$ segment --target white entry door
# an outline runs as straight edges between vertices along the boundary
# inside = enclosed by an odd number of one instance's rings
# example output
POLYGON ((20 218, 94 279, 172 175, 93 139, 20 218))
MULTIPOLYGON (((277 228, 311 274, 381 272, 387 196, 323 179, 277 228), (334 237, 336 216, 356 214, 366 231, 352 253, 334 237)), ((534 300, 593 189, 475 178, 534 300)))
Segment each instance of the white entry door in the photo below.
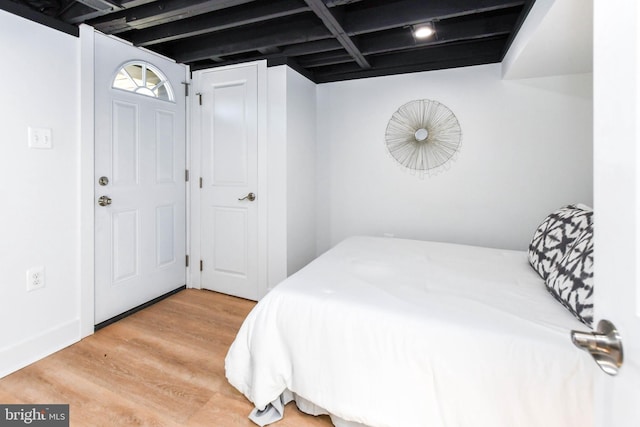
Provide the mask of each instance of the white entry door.
POLYGON ((596 427, 640 427, 640 62, 640 6, 636 0, 594 1, 594 229, 595 233, 594 250, 595 269, 594 310, 596 319, 608 319, 616 326, 622 338, 624 361, 618 375, 612 378, 601 372, 596 383, 596 427))
POLYGON ((100 323, 185 285, 186 268, 185 263, 185 98, 182 83, 185 79, 185 67, 101 34, 95 35, 95 198, 95 324, 100 323))
POLYGON ((201 284, 203 288, 254 300, 258 300, 258 207, 262 202, 258 189, 258 68, 255 63, 244 66, 199 72, 194 77, 199 101, 194 114, 199 114, 199 135, 201 154, 201 209, 200 214, 201 236, 201 284))

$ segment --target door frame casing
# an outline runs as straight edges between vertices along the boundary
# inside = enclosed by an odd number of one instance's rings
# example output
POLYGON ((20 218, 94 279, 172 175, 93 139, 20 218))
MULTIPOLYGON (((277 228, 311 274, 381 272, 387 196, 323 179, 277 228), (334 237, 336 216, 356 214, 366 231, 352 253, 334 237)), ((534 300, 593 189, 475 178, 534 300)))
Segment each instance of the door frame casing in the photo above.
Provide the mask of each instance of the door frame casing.
POLYGON ((201 252, 201 198, 199 184, 199 179, 202 175, 201 159, 202 143, 199 130, 201 125, 201 120, 199 112, 199 97, 195 95, 200 92, 201 88, 202 77, 208 73, 225 70, 230 70, 255 66, 257 74, 257 117, 257 145, 258 177, 257 194, 260 199, 258 206, 258 295, 260 299, 267 291, 268 257, 268 217, 267 206, 268 202, 267 165, 268 142, 267 137, 267 64, 265 60, 251 62, 195 71, 192 78, 192 86, 188 103, 192 113, 188 122, 190 137, 190 178, 188 195, 190 192, 190 215, 187 221, 190 225, 188 254, 190 254, 190 262, 187 278, 187 287, 202 289, 200 268, 201 252))
POLYGON ((95 305, 95 239, 94 196, 95 146, 94 128, 95 118, 94 74, 95 68, 95 29, 82 23, 80 29, 80 128, 80 141, 79 212, 81 228, 80 233, 80 266, 78 271, 80 287, 79 294, 80 316, 80 340, 94 333, 95 305))

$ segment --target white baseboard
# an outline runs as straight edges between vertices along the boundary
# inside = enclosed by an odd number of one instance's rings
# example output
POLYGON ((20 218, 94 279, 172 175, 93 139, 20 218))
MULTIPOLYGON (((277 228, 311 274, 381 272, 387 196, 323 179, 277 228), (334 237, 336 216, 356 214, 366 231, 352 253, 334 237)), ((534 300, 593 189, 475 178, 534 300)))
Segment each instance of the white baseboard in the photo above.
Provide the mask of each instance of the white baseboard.
POLYGON ((50 329, 36 336, 27 339, 17 344, 0 349, 0 378, 10 374, 22 368, 62 349, 80 340, 80 321, 77 319, 50 329))

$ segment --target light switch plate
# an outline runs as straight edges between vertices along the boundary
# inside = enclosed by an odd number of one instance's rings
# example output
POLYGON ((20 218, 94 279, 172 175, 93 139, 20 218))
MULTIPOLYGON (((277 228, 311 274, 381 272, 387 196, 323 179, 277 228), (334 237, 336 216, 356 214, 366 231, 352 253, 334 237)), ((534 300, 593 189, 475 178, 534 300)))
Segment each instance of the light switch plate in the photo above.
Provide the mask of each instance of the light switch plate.
POLYGON ((45 149, 52 149, 52 130, 49 128, 42 128, 28 127, 28 148, 45 149))

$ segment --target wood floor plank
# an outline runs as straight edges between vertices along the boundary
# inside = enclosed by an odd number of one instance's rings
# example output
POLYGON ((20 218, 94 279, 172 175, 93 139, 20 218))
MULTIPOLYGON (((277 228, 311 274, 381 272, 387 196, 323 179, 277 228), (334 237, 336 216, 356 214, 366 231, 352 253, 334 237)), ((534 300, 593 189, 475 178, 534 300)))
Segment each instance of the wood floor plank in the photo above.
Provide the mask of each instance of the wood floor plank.
POLYGON ((234 398, 221 393, 214 393, 209 401, 197 412, 192 417, 185 426, 189 427, 210 426, 241 427, 256 427, 248 418, 248 414, 253 408, 249 401, 245 399, 240 399, 238 392, 238 397, 234 398))
MULTIPOLYGON (((252 408, 251 403, 226 381, 224 370, 224 358, 243 320, 254 306, 254 302, 209 291, 188 289, 178 293, 143 310, 104 328, 79 342, 0 380, 0 403, 62 403, 70 405, 70 426, 83 426, 250 427, 255 426, 247 417, 252 408)), ((328 417, 315 417, 301 413, 293 404, 288 404, 285 411, 285 419, 275 424, 276 427, 327 427, 332 425, 328 417)))

